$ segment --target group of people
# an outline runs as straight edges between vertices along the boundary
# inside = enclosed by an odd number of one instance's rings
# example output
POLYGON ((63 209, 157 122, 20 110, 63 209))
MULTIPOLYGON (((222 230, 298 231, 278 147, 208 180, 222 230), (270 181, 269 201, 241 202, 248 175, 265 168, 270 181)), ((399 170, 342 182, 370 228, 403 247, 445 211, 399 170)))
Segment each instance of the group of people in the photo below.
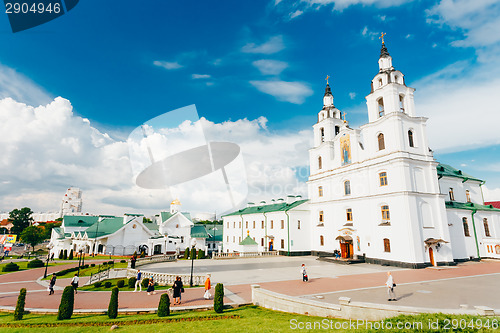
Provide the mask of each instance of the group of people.
MULTIPOLYGON (((49 295, 55 294, 54 293, 54 287, 56 283, 57 277, 56 273, 53 273, 51 278, 49 282, 49 288, 48 286, 49 295)), ((79 278, 77 274, 75 274, 70 283, 71 287, 72 286, 75 293, 76 294, 77 294, 77 290, 79 283, 79 278)))

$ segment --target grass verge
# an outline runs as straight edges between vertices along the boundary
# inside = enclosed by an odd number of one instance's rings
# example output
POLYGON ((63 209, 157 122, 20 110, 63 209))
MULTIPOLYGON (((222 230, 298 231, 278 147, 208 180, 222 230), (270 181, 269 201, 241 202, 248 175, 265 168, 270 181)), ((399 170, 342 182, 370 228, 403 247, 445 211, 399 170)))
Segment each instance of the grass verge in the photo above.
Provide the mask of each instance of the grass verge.
MULTIPOLYGON (((28 261, 17 261, 19 262, 15 262, 19 267, 19 271, 29 270, 30 269, 35 269, 33 268, 29 268, 27 267, 28 261)), ((9 263, 11 262, 9 261, 1 264, 0 265, 0 275, 11 273, 15 273, 13 272, 4 272, 2 271, 3 267, 9 263)), ((50 267, 54 266, 68 264, 63 262, 61 263, 55 263, 51 262, 48 266, 50 267)))

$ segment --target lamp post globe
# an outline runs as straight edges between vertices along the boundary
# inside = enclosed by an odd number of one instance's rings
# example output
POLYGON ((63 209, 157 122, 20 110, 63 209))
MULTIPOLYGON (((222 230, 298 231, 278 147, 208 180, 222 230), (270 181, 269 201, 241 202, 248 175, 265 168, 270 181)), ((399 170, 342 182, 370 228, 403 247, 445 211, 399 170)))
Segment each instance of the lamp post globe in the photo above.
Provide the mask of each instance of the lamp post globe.
POLYGON ((195 249, 197 242, 195 238, 194 237, 191 241, 192 250, 191 251, 191 256, 192 262, 191 269, 190 286, 191 287, 193 287, 193 273, 194 259, 193 250, 195 249))

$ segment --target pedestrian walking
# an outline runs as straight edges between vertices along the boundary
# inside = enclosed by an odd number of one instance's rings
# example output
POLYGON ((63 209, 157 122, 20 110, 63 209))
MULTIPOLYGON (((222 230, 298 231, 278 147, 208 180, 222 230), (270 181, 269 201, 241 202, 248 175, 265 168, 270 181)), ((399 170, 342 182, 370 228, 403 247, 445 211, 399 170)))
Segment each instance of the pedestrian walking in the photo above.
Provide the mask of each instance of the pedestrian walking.
POLYGON ((155 283, 153 278, 152 277, 149 281, 147 289, 147 293, 149 296, 152 292, 152 294, 156 294, 154 287, 154 285, 155 283))
POLYGON ((54 288, 56 281, 57 277, 55 273, 53 273, 52 277, 49 283, 49 295, 55 294, 54 293, 54 288))
POLYGON ((306 271, 305 264, 302 264, 301 269, 301 271, 303 282, 307 282, 308 280, 308 276, 306 271))
POLYGON ((132 256, 130 260, 131 260, 131 268, 134 269, 135 269, 136 261, 136 257, 134 256, 132 256))
POLYGON ((142 273, 139 269, 136 277, 135 287, 134 292, 137 292, 137 288, 139 285, 139 290, 141 293, 142 289, 142 285, 141 283, 142 277, 142 273))
POLYGON ((388 301, 397 301, 394 289, 396 286, 392 275, 391 272, 387 272, 388 278, 386 282, 387 291, 388 297, 388 301))
POLYGON ((77 290, 79 282, 79 278, 77 274, 75 274, 71 281, 71 286, 73 287, 75 294, 77 294, 77 290))
POLYGON ((205 285, 205 289, 204 298, 208 300, 209 298, 210 300, 211 295, 210 291, 211 287, 211 283, 210 276, 212 275, 208 274, 206 276, 205 285))
POLYGON ((182 281, 180 277, 178 276, 177 276, 172 288, 173 288, 173 293, 174 303, 172 304, 181 304, 181 294, 184 290, 182 281))

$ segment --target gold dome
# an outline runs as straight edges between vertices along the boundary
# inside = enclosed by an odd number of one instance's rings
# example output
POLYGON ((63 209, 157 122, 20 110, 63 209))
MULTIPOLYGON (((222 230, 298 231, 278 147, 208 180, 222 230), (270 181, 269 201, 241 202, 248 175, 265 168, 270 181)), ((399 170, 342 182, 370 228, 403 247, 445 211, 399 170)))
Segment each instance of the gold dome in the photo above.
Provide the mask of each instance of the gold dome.
POLYGON ((176 199, 172 201, 171 204, 172 205, 181 205, 180 201, 177 199, 176 199))

